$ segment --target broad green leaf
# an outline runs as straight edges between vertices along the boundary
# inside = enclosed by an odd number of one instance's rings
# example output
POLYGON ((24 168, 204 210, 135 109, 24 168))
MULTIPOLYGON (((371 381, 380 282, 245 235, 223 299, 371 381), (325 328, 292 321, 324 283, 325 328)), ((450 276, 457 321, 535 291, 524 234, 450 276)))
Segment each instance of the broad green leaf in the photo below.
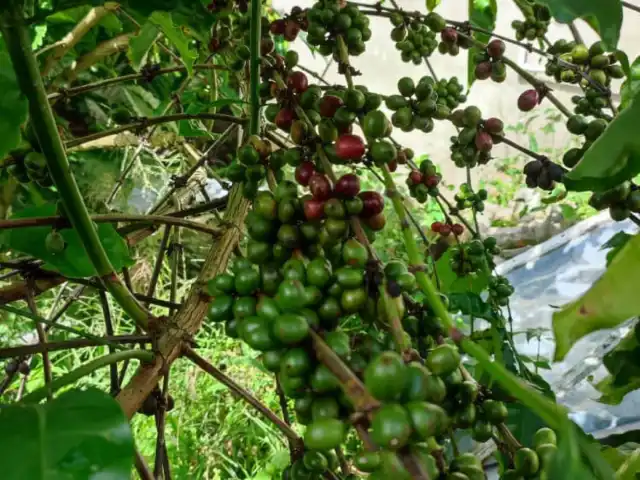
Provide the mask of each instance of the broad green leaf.
POLYGON ((565 175, 564 182, 568 190, 585 191, 605 191, 640 173, 640 138, 637 134, 637 128, 640 117, 640 92, 638 92, 630 105, 619 113, 608 126, 603 133, 586 152, 582 159, 575 168, 565 175))
MULTIPOLYGON (((84 278, 94 276, 96 273, 75 230, 71 228, 59 230, 66 243, 66 249, 61 254, 54 254, 48 251, 45 246, 45 239, 53 228, 49 226, 12 229, 4 231, 0 242, 12 249, 35 257, 45 261, 43 268, 59 272, 63 275, 72 278, 84 278)), ((101 242, 114 268, 118 271, 126 266, 130 266, 134 263, 130 255, 125 241, 116 231, 112 225, 107 223, 99 223, 97 227, 101 242)), ((55 215, 56 208, 55 204, 47 204, 36 207, 31 207, 24 209, 12 216, 12 218, 25 218, 55 215)))
MULTIPOLYGON (((495 25, 497 13, 497 5, 496 0, 468 0, 468 9, 469 21, 471 25, 492 31, 495 29, 495 25)), ((475 73, 474 75, 475 65, 472 58, 480 51, 477 47, 473 47, 468 50, 467 60, 468 64, 467 73, 468 88, 472 85, 475 80, 475 73)), ((484 43, 488 42, 491 36, 489 34, 478 32, 472 32, 474 38, 484 43)))
POLYGON ((556 344, 554 357, 556 361, 563 359, 575 342, 591 332, 602 329, 612 328, 633 317, 640 314, 640 297, 637 292, 640 284, 640 235, 636 235, 624 245, 620 251, 614 258, 604 274, 582 297, 553 314, 553 328, 556 344))
POLYGON ((506 422, 508 428, 522 445, 531 445, 536 431, 546 425, 539 417, 528 408, 523 405, 517 403, 513 403, 508 405, 509 416, 506 422))
POLYGON ((130 39, 127 55, 131 63, 132 67, 135 71, 139 72, 142 66, 146 61, 147 54, 158 37, 159 31, 157 27, 152 22, 146 22, 141 28, 137 35, 130 39))
POLYGON ((0 50, 0 158, 4 157, 8 152, 19 145, 21 139, 20 128, 21 124, 27 120, 28 104, 27 100, 23 95, 19 87, 15 73, 8 53, 0 50))
POLYGON ((447 294, 459 292, 466 293, 472 293, 479 294, 488 286, 488 279, 487 275, 483 273, 470 275, 462 277, 458 277, 457 273, 452 270, 451 265, 451 250, 449 249, 440 257, 436 263, 437 278, 442 292, 447 294))
POLYGON ((196 51, 191 48, 189 38, 187 38, 179 26, 174 25, 172 18, 170 13, 155 11, 149 18, 149 22, 157 26, 165 36, 177 49, 183 62, 187 69, 189 75, 192 75, 192 68, 197 56, 196 51))
POLYGON ((590 470, 583 462, 583 458, 580 451, 579 439, 576 426, 568 420, 565 420, 565 427, 561 429, 561 433, 558 445, 558 449, 550 466, 546 469, 547 477, 555 479, 567 479, 596 480, 596 478, 590 470))
POLYGON ((638 480, 638 473, 640 470, 640 449, 636 449, 631 455, 629 455, 624 464, 620 466, 616 472, 616 480, 638 480))
POLYGON ((621 230, 611 237, 600 249, 610 249, 606 256, 607 260, 607 266, 611 263, 612 259, 616 256, 621 249, 633 236, 621 230))
POLYGON ((585 19, 589 24, 601 37, 611 50, 615 49, 618 43, 622 22, 622 5, 620 0, 538 0, 539 3, 546 4, 549 8, 553 17, 558 21, 562 23, 569 23, 577 19, 585 19))
POLYGON ((620 108, 626 108, 640 90, 640 57, 639 55, 630 66, 627 60, 627 66, 626 73, 627 77, 621 85, 620 94, 621 97, 620 108))
POLYGON ((0 461, 2 465, 2 477, 6 479, 51 480, 74 479, 128 479, 132 468, 134 451, 134 442, 128 421, 118 403, 109 395, 96 389, 72 390, 62 394, 54 400, 45 404, 12 405, 0 408, 0 461))
POLYGON ((452 311, 459 311, 463 314, 472 316, 476 318, 481 318, 490 320, 494 319, 494 315, 490 307, 478 294, 469 292, 461 292, 459 293, 452 293, 448 295, 449 303, 449 309, 452 311))
POLYGON ((426 6, 429 12, 435 9, 441 2, 441 0, 426 0, 426 6))
POLYGON ((640 344, 633 330, 626 335, 613 350, 606 354, 603 360, 604 365, 609 372, 609 375, 599 382, 596 387, 602 394, 599 400, 602 403, 616 405, 621 403, 626 394, 640 388, 640 366, 637 361, 640 356, 640 344))
POLYGON ((623 449, 619 449, 608 446, 603 446, 601 452, 602 456, 613 469, 616 470, 620 467, 626 462, 629 457, 629 452, 625 452, 623 449))

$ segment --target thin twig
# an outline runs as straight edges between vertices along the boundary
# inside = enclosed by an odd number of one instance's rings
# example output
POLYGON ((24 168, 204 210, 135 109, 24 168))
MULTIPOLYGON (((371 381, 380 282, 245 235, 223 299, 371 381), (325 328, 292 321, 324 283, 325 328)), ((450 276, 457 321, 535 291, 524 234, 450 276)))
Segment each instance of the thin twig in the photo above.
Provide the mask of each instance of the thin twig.
POLYGON ((194 175, 197 170, 205 164, 212 154, 214 154, 218 149, 238 126, 236 124, 232 124, 224 131, 202 155, 199 160, 192 165, 187 172, 173 180, 173 185, 151 209, 148 213, 154 213, 171 197, 176 190, 187 183, 190 178, 194 175))
POLYGON ((640 13, 640 6, 637 6, 627 1, 621 1, 621 3, 623 6, 624 7, 634 11, 640 13))
POLYGON ((351 469, 347 460, 345 457, 344 453, 340 447, 336 447, 335 452, 339 462, 341 470, 345 476, 347 476, 351 474, 351 469))
MULTIPOLYGON (((39 321, 35 325, 39 343, 42 349, 41 352, 43 363, 44 382, 47 389, 47 399, 50 401, 53 397, 53 393, 51 389, 52 375, 52 371, 50 359, 47 346, 47 336, 43 326, 39 321)), ((32 293, 30 289, 27 298, 27 303, 30 310, 34 316, 38 316, 38 310, 32 293)))
MULTIPOLYGON (((98 294, 103 312, 105 324, 105 331, 108 337, 113 337, 114 331, 111 316, 111 312, 108 299, 106 293, 103 291, 99 291, 98 294)), ((113 397, 119 392, 120 386, 118 376, 118 371, 117 364, 114 363, 109 366, 110 372, 110 392, 113 397)), ((111 346, 106 347, 111 355, 116 350, 111 346)))
POLYGON ((17 370, 8 373, 0 384, 0 397, 2 396, 11 384, 17 374, 17 370))
MULTIPOLYGON (((166 371, 163 381, 163 386, 159 403, 158 408, 155 415, 157 436, 156 443, 156 453, 154 465, 154 474, 156 478, 161 478, 161 471, 164 470, 165 458, 167 454, 165 439, 165 419, 169 381, 169 371, 166 371)), ((165 480, 169 479, 165 474, 165 480)))
POLYGON ((183 346, 183 355, 194 363, 203 370, 225 385, 233 392, 251 405, 274 424, 288 439, 297 444, 301 444, 302 440, 295 431, 272 411, 246 390, 239 385, 232 379, 226 375, 198 354, 190 346, 183 346))
MULTIPOLYGON (((180 242, 180 232, 178 228, 174 232, 174 237, 169 250, 170 252, 170 267, 171 271, 170 288, 170 302, 176 303, 178 280, 178 271, 183 253, 183 248, 180 242)), ((171 308, 169 311, 169 317, 173 316, 175 309, 171 308)))
POLYGON ((147 127, 183 120, 217 120, 240 124, 246 123, 246 119, 224 114, 203 112, 204 113, 192 114, 184 113, 156 116, 158 117, 147 118, 118 127, 110 130, 107 130, 71 140, 65 143, 66 148, 71 148, 94 141, 98 139, 122 133, 126 131, 143 129, 147 127))
MULTIPOLYGON (((81 348, 110 346, 109 343, 123 345, 128 345, 138 343, 151 343, 151 337, 147 335, 121 335, 117 336, 111 336, 99 337, 99 340, 81 338, 47 343, 45 349, 49 352, 77 349, 81 348)), ((7 347, 0 349, 0 359, 22 357, 42 353, 45 347, 41 344, 7 347)))
POLYGON ((584 44, 584 41, 574 22, 569 22, 568 26, 576 43, 579 44, 584 44))
MULTIPOLYGON (((179 226, 209 234, 213 236, 218 236, 221 232, 217 229, 209 227, 201 223, 173 216, 134 214, 102 214, 90 216, 92 220, 97 223, 139 222, 144 223, 152 223, 179 226)), ((34 217, 4 220, 0 220, 0 230, 44 226, 53 226, 59 229, 68 228, 72 227, 69 222, 65 217, 59 216, 50 216, 48 217, 34 217)))
POLYGON ((25 375, 23 375, 20 381, 20 385, 19 385, 17 394, 16 395, 16 402, 20 402, 25 392, 26 384, 28 380, 29 374, 25 375))
POLYGON ((276 391, 279 399, 279 403, 281 408, 283 420, 287 425, 291 426, 291 421, 288 408, 287 401, 285 394, 283 390, 278 376, 276 376, 276 391))
MULTIPOLYGON (((161 271, 162 271, 163 263, 169 240, 171 233, 171 228, 168 224, 164 230, 164 232, 159 246, 154 264, 154 266, 147 290, 147 297, 153 297, 161 271)), ((148 307, 148 303, 146 306, 148 307)))
MULTIPOLYGON (((150 74, 146 73, 129 74, 68 88, 61 88, 60 91, 48 94, 48 99, 51 101, 61 98, 68 98, 82 94, 105 88, 121 83, 138 80, 147 80, 151 74, 154 79, 156 76, 179 72, 186 72, 186 66, 175 66, 157 70, 150 74)), ((197 64, 192 67, 195 70, 228 70, 227 68, 219 65, 211 64, 197 64)))
POLYGON ((135 455, 134 460, 135 467, 139 475, 142 480, 155 480, 155 479, 150 469, 145 460, 137 448, 135 448, 135 455))

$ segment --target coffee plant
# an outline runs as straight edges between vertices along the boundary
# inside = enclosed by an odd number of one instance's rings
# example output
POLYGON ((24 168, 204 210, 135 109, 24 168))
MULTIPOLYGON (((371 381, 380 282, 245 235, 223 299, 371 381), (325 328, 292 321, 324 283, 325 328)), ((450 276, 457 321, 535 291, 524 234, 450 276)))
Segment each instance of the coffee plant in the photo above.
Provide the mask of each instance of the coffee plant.
MULTIPOLYGON (((5 0, 0 11, 2 83, 0 152, 3 201, 0 309, 36 326, 37 344, 1 346, 5 375, 0 387, 0 447, 4 479, 130 477, 133 464, 140 478, 172 478, 164 428, 175 401, 170 392, 170 368, 179 357, 192 362, 256 408, 288 439, 291 457, 282 479, 484 479, 483 457, 458 449, 460 435, 495 444, 501 479, 635 479, 640 471, 640 450, 611 452, 572 423, 544 380, 526 366, 513 345, 509 299, 515 288, 495 272, 496 238, 482 236, 477 219, 490 195, 471 186, 473 170, 494 160, 494 144, 504 144, 532 157, 523 168, 528 188, 592 191, 591 206, 609 210, 612 220, 640 222, 640 189, 633 179, 640 171, 638 66, 617 48, 623 8, 639 9, 621 1, 514 0, 524 17, 512 20, 515 39, 494 35, 497 3, 469 0, 469 21, 451 21, 438 14, 438 1, 428 0, 425 12, 401 10, 393 1, 368 4, 339 0, 319 0, 306 10, 295 5, 281 17, 259 0, 83 2, 5 0), (467 102, 468 87, 489 89, 506 80, 507 71, 531 84, 512 104, 525 113, 549 102, 565 116, 567 131, 583 139, 580 147, 567 150, 560 162, 529 150, 510 139, 501 120, 467 102), (199 354, 197 335, 204 323, 258 352, 261 366, 273 376, 283 413, 275 413, 199 354), (149 144, 161 152, 184 147, 194 159, 186 170, 172 179, 145 214, 125 214, 112 202, 149 144), (350 58, 366 54, 372 16, 387 18, 392 26, 390 46, 404 61, 426 66, 421 78, 399 77, 396 92, 373 92, 360 83, 350 58), (107 200, 97 204, 83 195, 96 141, 99 149, 136 147, 116 178, 94 175, 93 182, 113 181, 107 200), (423 158, 393 140, 394 129, 428 136, 439 121, 452 125, 450 158, 423 158), (180 266, 186 254, 180 234, 188 230, 211 236, 206 258, 186 297, 177 299, 180 266), (571 106, 564 106, 545 82, 522 69, 508 57, 519 47, 544 57, 549 78, 581 87, 571 106), (151 277, 140 294, 132 284, 130 250, 161 228, 164 232, 151 277), (80 295, 97 295, 103 308, 97 334, 57 321, 80 295), (137 413, 155 417, 158 437, 154 468, 136 454, 128 420, 137 413), (334 86, 299 63, 300 36, 318 54, 335 60, 345 82, 334 86), (381 261, 376 250, 390 211, 398 218, 407 261, 381 261), (578 35, 551 43, 545 36, 552 19, 567 23, 586 18, 602 39, 586 46, 578 35), (188 199, 198 172, 217 178, 228 191, 225 197, 185 209, 178 197, 188 199), (468 80, 437 75, 428 61, 434 55, 468 55, 468 80), (37 298, 67 281, 81 287, 46 319, 37 298), (58 351, 103 347, 108 352, 73 369, 58 368, 58 351), (448 199, 439 166, 447 161, 466 171, 468 180, 448 199), (72 387, 101 367, 109 367, 110 392, 72 387), (421 227, 413 213, 428 204, 440 208, 443 220, 421 227), (157 298, 156 283, 166 261, 172 273, 169 300, 157 298), (39 389, 24 390, 35 357, 41 359, 43 378, 39 389), (127 335, 114 335, 110 299, 122 312, 127 335), (379 180, 379 188, 366 188, 360 181, 364 170, 379 180), (208 224, 185 218, 225 209, 208 224), (619 104, 611 97, 614 79, 623 79, 619 104), (55 342, 47 337, 63 330, 78 337, 55 342), (486 332, 473 331, 476 317, 489 321, 486 332), (72 18, 73 28, 62 36, 61 18, 72 18), (525 417, 533 418, 526 431, 517 425, 525 417), (141 363, 135 372, 126 369, 133 359, 141 363), (395 186, 400 173, 408 189, 395 186), (432 239, 445 247, 435 252, 432 239)), ((561 360, 576 341, 592 331, 616 326, 639 313, 640 236, 622 235, 610 241, 609 269, 584 296, 554 314, 555 360, 561 360)), ((640 330, 637 326, 604 360, 611 376, 599 385, 604 401, 615 402, 640 385, 638 355, 640 330)))

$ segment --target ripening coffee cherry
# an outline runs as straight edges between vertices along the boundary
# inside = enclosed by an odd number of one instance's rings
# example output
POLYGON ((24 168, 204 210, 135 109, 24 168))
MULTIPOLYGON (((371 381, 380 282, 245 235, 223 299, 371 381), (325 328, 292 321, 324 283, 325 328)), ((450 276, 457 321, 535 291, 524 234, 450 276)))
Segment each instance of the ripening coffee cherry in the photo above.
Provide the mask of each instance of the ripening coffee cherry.
POLYGON ((500 60, 504 53, 506 47, 504 41, 497 39, 493 39, 487 46, 487 52, 492 59, 496 60, 500 60))
POLYGON ((522 93, 518 99, 518 107, 521 111, 526 112, 530 111, 538 105, 540 101, 538 92, 534 89, 529 89, 522 93))
POLYGON ((291 73, 288 78, 287 81, 288 86, 294 91, 301 94, 308 89, 308 80, 306 75, 303 72, 297 71, 291 73))
POLYGON ((342 134, 336 142, 335 147, 337 157, 343 160, 357 161, 361 159, 365 152, 365 144, 360 136, 349 134, 342 134))
POLYGON ((352 198, 359 194, 360 188, 360 181, 357 175, 353 174, 345 174, 338 179, 335 186, 335 193, 339 196, 343 198, 352 198))
POLYGON ((274 123, 282 130, 289 131, 292 125, 295 118, 294 111, 287 108, 282 108, 276 116, 274 123))
POLYGON ((441 34, 441 38, 444 43, 450 44, 454 44, 457 42, 458 38, 458 32, 452 27, 447 27, 442 30, 441 34))
POLYGON ((484 80, 489 78, 491 76, 492 68, 491 62, 487 61, 480 63, 476 65, 475 70, 475 77, 480 80, 484 80))
POLYGON ((300 185, 304 186, 308 186, 311 178, 316 171, 313 163, 309 161, 304 161, 295 169, 295 176, 296 180, 300 185))

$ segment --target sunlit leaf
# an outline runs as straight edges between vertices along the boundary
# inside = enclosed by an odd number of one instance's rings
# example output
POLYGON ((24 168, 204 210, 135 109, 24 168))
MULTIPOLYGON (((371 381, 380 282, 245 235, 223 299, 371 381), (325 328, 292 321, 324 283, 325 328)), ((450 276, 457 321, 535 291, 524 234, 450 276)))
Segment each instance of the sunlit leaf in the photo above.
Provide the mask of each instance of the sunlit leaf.
POLYGON ((190 76, 193 72, 193 65, 197 57, 196 51, 191 47, 189 38, 187 38, 179 26, 174 25, 171 13, 156 11, 149 17, 149 21, 160 29, 165 36, 175 47, 180 55, 181 59, 186 67, 190 76))
POLYGON ((637 292, 640 284, 640 235, 636 235, 624 245, 620 251, 613 259, 603 276, 579 299, 553 314, 553 328, 556 344, 554 360, 562 360, 575 342, 591 332, 603 329, 612 328, 633 317, 640 314, 640 297, 637 292))
POLYGON ((564 182, 569 190, 586 191, 605 191, 640 173, 640 138, 637 134, 637 128, 640 117, 640 93, 637 93, 632 103, 615 117, 602 134, 585 153, 582 159, 575 168, 565 175, 564 182))
POLYGON ((622 5, 620 0, 538 0, 539 3, 546 4, 549 8, 553 17, 558 21, 562 23, 569 23, 577 19, 585 19, 600 36, 610 49, 614 49, 618 44, 622 22, 622 5))
POLYGON ((159 34, 157 26, 150 22, 146 22, 135 36, 130 39, 127 55, 131 63, 132 67, 135 71, 140 71, 140 69, 145 62, 148 53, 159 34))
POLYGON ((625 71, 626 75, 626 78, 622 84, 620 90, 620 98, 621 96, 620 108, 626 108, 640 90, 640 57, 637 57, 630 66, 627 59, 627 67, 625 71))
POLYGON ((426 8, 430 11, 434 10, 441 2, 441 0, 426 0, 426 8))
MULTIPOLYGON (((47 249, 45 242, 47 236, 52 230, 52 226, 42 226, 5 230, 0 238, 0 242, 12 249, 45 261, 43 268, 59 272, 65 276, 72 278, 83 278, 94 276, 96 272, 86 253, 78 235, 73 228, 65 228, 59 231, 66 243, 66 247, 62 253, 54 254, 47 249)), ((101 223, 97 225, 99 238, 112 264, 117 271, 126 266, 131 266, 133 262, 124 239, 118 234, 111 224, 101 223)), ((26 208, 15 214, 12 218, 28 218, 55 215, 56 209, 55 204, 46 204, 41 206, 26 208)))

